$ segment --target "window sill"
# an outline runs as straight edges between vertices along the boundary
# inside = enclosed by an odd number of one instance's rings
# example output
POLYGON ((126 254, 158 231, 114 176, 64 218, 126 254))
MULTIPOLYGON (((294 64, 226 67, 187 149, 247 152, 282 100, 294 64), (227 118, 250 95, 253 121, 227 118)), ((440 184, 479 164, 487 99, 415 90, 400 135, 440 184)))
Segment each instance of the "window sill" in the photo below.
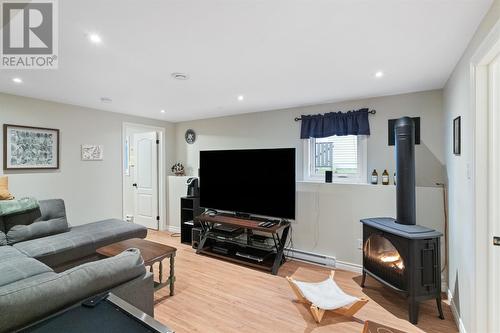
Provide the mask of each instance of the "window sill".
MULTIPOLYGON (((295 184, 300 184, 306 187, 309 185, 324 185, 325 187, 334 186, 343 186, 341 185, 350 186, 358 186, 375 188, 386 189, 396 189, 396 187, 392 182, 388 185, 384 185, 380 183, 378 184, 363 183, 349 182, 337 182, 327 183, 322 180, 297 180, 295 184)), ((443 189, 439 186, 417 185, 416 188, 419 189, 443 189)))
MULTIPOLYGON (((307 180, 300 180, 296 182, 299 183, 303 183, 307 184, 308 183, 312 184, 339 185, 351 185, 372 186, 377 186, 364 182, 360 182, 352 179, 338 180, 333 179, 332 183, 327 183, 323 180, 317 179, 319 180, 313 179, 309 179, 307 180)), ((387 185, 382 185, 385 186, 389 186, 387 185)))

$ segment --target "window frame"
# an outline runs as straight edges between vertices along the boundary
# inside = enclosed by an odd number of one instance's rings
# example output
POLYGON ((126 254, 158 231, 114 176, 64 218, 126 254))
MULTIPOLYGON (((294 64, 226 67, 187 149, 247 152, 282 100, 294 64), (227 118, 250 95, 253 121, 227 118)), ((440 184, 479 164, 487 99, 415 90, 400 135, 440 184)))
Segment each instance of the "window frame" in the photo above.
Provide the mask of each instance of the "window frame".
MULTIPOLYGON (((359 172, 356 174, 342 174, 332 173, 332 183, 347 183, 366 184, 368 183, 367 168, 367 136, 363 135, 357 135, 357 154, 358 168, 359 172)), ((303 171, 304 181, 321 182, 325 181, 324 175, 317 174, 315 171, 315 167, 314 163, 315 159, 315 138, 305 139, 304 142, 303 171)))

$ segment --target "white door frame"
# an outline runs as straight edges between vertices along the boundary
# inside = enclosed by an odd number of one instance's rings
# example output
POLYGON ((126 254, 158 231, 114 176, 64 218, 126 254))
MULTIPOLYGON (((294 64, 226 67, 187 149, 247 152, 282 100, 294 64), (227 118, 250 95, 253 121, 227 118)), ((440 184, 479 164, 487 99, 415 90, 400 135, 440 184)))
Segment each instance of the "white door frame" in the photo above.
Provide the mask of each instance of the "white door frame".
POLYGON ((166 132, 165 128, 135 123, 124 122, 122 125, 122 134, 121 167, 120 165, 122 176, 122 215, 125 220, 125 191, 124 187, 126 174, 123 167, 126 138, 126 129, 131 127, 134 128, 142 128, 146 131, 156 131, 159 135, 158 158, 158 176, 159 188, 158 192, 159 208, 159 213, 160 217, 159 224, 159 230, 166 230, 166 157, 165 146, 166 132))
POLYGON ((489 85, 489 75, 488 66, 500 52, 500 21, 494 27, 484 40, 471 59, 470 70, 471 75, 473 143, 473 165, 474 175, 473 179, 474 197, 474 235, 475 279, 472 285, 474 298, 472 324, 472 332, 494 332, 498 330, 498 315, 500 308, 492 292, 498 278, 495 273, 499 266, 490 257, 492 242, 492 232, 495 219, 492 213, 492 200, 499 199, 491 190, 490 179, 491 168, 496 165, 491 163, 490 140, 493 138, 491 134, 492 124, 490 112, 489 85))

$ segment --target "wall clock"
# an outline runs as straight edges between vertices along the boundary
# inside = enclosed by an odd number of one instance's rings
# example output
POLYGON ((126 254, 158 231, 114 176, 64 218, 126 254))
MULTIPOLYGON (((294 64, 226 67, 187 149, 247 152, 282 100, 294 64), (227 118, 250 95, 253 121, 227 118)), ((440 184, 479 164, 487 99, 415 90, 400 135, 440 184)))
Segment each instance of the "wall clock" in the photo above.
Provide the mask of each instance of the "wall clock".
POLYGON ((188 129, 185 134, 185 139, 188 144, 193 144, 196 140, 196 134, 194 130, 190 129, 188 129))

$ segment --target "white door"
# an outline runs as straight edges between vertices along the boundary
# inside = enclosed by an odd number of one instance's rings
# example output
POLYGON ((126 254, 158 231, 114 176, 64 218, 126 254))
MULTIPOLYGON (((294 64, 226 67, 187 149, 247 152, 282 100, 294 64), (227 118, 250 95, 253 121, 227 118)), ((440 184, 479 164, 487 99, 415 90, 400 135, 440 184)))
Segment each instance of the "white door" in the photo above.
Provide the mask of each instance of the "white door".
POLYGON ((500 332, 500 319, 497 312, 500 311, 500 283, 497 281, 500 273, 500 246, 492 244, 493 237, 500 237, 500 208, 498 204, 500 200, 500 95, 500 56, 497 56, 495 60, 488 66, 488 126, 489 124, 488 133, 489 138, 488 157, 488 232, 489 240, 488 267, 490 271, 488 275, 488 291, 490 299, 488 310, 489 323, 488 330, 491 332, 500 332))
POLYGON ((139 224, 152 229, 158 229, 158 218, 159 214, 158 209, 158 155, 157 132, 134 134, 135 167, 134 170, 134 221, 139 224))

